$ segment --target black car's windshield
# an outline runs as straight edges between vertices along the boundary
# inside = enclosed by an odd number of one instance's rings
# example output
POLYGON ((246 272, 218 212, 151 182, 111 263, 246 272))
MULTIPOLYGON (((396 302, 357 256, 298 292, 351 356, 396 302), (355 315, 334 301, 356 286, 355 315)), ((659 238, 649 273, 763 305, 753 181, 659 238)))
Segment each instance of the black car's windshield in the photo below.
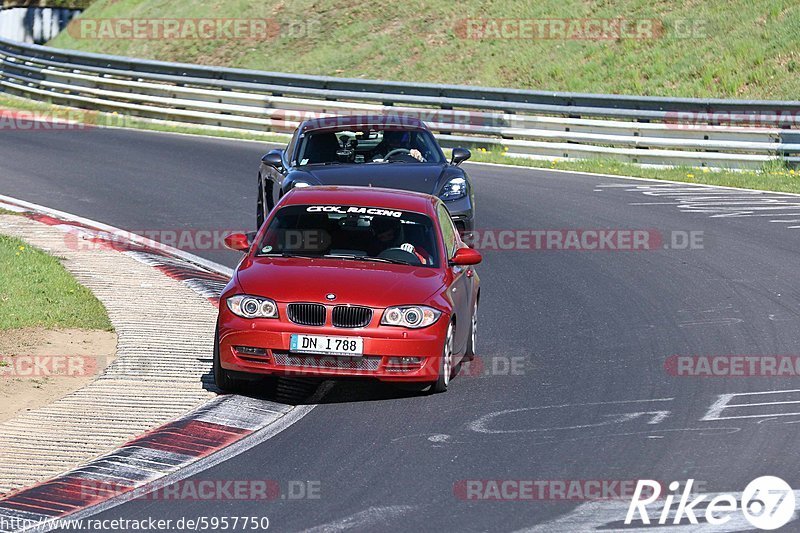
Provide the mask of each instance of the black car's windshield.
POLYGON ((405 264, 437 268, 439 261, 433 222, 428 216, 418 213, 357 206, 327 205, 297 205, 281 208, 270 223, 258 249, 258 256, 302 257, 340 259, 358 261, 405 264))
POLYGON ((369 127, 361 129, 352 129, 311 131, 303 135, 300 140, 296 160, 299 166, 338 163, 380 163, 400 162, 415 163, 443 163, 442 153, 430 132, 418 129, 377 128, 369 127))

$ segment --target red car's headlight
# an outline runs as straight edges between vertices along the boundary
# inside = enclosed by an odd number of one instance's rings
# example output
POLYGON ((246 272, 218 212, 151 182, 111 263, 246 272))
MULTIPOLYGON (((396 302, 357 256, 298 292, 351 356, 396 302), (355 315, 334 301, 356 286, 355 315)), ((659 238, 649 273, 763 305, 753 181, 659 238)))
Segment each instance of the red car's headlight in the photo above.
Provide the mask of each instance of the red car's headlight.
POLYGON ((429 326, 436 322, 441 315, 441 311, 425 306, 397 306, 387 308, 384 313, 381 322, 382 325, 395 326, 417 329, 429 326))
POLYGON ((246 295, 236 295, 228 298, 226 303, 231 312, 243 318, 278 318, 278 309, 276 304, 272 299, 246 295))

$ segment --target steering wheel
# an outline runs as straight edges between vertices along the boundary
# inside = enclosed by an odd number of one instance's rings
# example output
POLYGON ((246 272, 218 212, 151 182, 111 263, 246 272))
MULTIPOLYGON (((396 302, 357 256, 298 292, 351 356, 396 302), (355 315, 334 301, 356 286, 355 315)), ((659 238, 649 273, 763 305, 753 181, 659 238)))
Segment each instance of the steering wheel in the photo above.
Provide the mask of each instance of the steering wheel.
POLYGON ((396 155, 409 155, 410 157, 410 151, 409 149, 401 148, 397 148, 390 151, 384 156, 384 160, 387 160, 396 155))
POLYGON ((407 251, 399 247, 392 247, 394 248, 389 248, 381 252, 377 257, 384 259, 401 261, 414 266, 421 266, 422 263, 416 254, 407 251))

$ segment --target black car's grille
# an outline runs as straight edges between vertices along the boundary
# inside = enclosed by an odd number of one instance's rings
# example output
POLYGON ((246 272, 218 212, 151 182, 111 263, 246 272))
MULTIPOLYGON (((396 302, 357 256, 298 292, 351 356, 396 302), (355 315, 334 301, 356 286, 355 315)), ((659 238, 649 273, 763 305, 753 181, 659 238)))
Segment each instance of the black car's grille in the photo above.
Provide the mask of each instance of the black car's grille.
POLYGON ((292 303, 287 306, 287 310, 288 318, 293 322, 297 324, 309 326, 324 326, 326 318, 326 311, 324 305, 318 304, 292 303))
POLYGON ((332 317, 332 322, 334 326, 342 328, 358 328, 367 326, 371 321, 373 312, 371 308, 352 306, 337 306, 333 308, 332 317))

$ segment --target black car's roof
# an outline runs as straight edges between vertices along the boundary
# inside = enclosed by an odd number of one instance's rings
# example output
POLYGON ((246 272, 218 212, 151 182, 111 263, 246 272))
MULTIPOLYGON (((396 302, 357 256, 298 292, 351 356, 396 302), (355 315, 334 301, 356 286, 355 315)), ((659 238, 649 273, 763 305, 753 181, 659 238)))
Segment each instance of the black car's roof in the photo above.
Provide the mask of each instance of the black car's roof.
POLYGON ((333 130, 345 128, 353 128, 372 127, 386 129, 415 130, 423 129, 428 130, 424 122, 415 117, 399 114, 377 115, 358 115, 336 116, 306 120, 299 127, 300 131, 303 132, 314 130, 333 130))

